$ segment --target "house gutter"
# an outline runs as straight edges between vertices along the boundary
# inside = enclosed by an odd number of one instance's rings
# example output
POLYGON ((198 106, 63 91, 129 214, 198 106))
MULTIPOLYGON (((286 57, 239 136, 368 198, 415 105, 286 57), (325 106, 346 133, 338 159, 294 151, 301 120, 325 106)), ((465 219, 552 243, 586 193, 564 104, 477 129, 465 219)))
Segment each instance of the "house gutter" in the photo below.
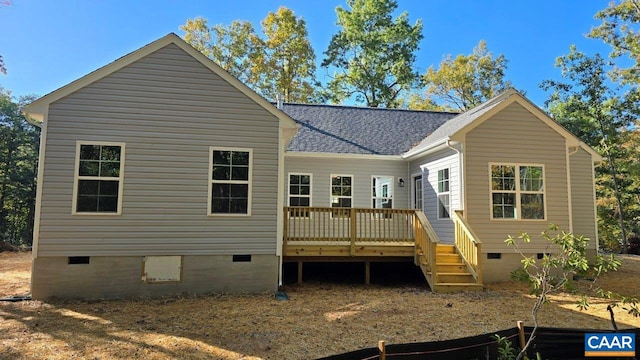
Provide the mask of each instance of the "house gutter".
POLYGON ((449 148, 448 144, 451 138, 446 137, 432 144, 425 148, 419 150, 413 151, 411 150, 400 156, 404 159, 409 160, 413 160, 418 157, 424 155, 432 153, 449 148))

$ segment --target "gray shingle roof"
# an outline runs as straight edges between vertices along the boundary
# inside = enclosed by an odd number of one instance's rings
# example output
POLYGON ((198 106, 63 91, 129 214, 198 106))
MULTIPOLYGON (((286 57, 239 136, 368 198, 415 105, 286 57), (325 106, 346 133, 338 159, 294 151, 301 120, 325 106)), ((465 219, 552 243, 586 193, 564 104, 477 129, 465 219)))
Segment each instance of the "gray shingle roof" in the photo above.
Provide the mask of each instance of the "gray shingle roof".
POLYGON ((455 117, 457 113, 405 110, 327 105, 313 105, 285 103, 281 109, 301 126, 297 134, 289 145, 288 151, 388 155, 400 155, 407 151, 431 134, 448 120, 455 117))

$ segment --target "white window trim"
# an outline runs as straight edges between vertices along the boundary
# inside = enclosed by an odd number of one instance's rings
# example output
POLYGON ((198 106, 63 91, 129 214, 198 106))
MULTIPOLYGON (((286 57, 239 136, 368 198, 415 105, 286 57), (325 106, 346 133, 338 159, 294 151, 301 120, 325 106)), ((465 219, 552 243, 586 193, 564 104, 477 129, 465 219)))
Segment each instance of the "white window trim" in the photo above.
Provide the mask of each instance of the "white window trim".
POLYGON ((353 175, 347 174, 330 174, 329 183, 329 207, 333 207, 332 204, 333 204, 332 200, 333 196, 332 191, 332 179, 335 177, 350 177, 351 179, 351 195, 349 196, 341 196, 339 197, 346 198, 350 198, 351 200, 351 205, 350 209, 354 207, 354 201, 353 197, 354 191, 354 184, 355 180, 353 175))
POLYGON ((252 204, 252 186, 253 158, 253 148, 223 147, 213 147, 209 147, 208 181, 207 213, 207 216, 214 217, 247 217, 251 216, 252 204), (248 186, 247 213, 244 214, 240 213, 212 213, 211 209, 212 195, 212 190, 214 181, 219 183, 234 184, 247 184, 248 186), (213 151, 226 151, 249 152, 249 166, 248 181, 240 180, 228 180, 230 181, 213 180, 213 151))
MULTIPOLYGON (((287 185, 288 183, 287 192, 287 199, 286 206, 288 207, 292 206, 290 204, 291 195, 290 190, 291 182, 291 175, 309 176, 309 195, 307 196, 309 199, 309 207, 313 207, 312 201, 313 181, 313 177, 312 173, 289 172, 287 176, 287 185)), ((309 211, 306 211, 306 216, 295 216, 292 214, 288 215, 294 219, 308 219, 313 217, 313 212, 309 211)), ((298 197, 304 197, 307 195, 292 195, 298 197)), ((305 212, 301 213, 305 215, 305 212)))
POLYGON ((437 176, 436 183, 436 215, 438 220, 451 220, 451 170, 450 166, 445 168, 437 169, 436 176, 437 176), (449 211, 449 217, 441 217, 440 210, 440 195, 448 195, 449 201, 448 207, 449 211), (448 175, 447 180, 449 191, 439 192, 439 188, 440 182, 439 175, 440 171, 445 171, 443 170, 448 170, 448 175))
POLYGON ((493 162, 490 162, 488 168, 489 190, 489 216, 491 221, 513 221, 536 222, 546 222, 548 214, 547 207, 547 195, 546 187, 547 183, 546 178, 546 169, 544 164, 526 163, 493 162), (525 167, 541 167, 543 172, 542 176, 543 184, 542 190, 543 200, 543 207, 544 215, 542 219, 525 219, 521 218, 521 194, 536 194, 540 192, 533 192, 529 191, 521 192, 520 187, 520 175, 519 168, 524 166, 525 167), (515 173, 516 175, 516 191, 500 190, 492 190, 492 174, 491 170, 492 166, 514 166, 516 169, 515 173), (504 193, 514 193, 516 202, 514 211, 515 213, 515 218, 493 218, 493 192, 504 193))
POLYGON ((291 179, 291 175, 308 176, 309 176, 309 195, 293 195, 293 196, 298 197, 308 197, 309 199, 309 207, 313 207, 312 203, 313 179, 313 174, 311 173, 293 172, 289 172, 287 176, 287 185, 288 183, 287 192, 287 206, 291 206, 290 204, 290 200, 292 196, 292 194, 290 193, 291 179))
POLYGON ((395 178, 394 176, 384 175, 372 175, 371 178, 370 189, 372 190, 374 183, 374 178, 380 178, 382 177, 391 179, 390 187, 388 188, 388 192, 390 189, 391 196, 384 197, 382 196, 373 196, 373 194, 371 194, 371 199, 372 201, 377 199, 386 200, 384 199, 390 200, 392 201, 392 205, 391 209, 393 209, 395 206, 393 199, 394 199, 393 196, 395 192, 395 188, 394 186, 395 182, 395 178))
MULTIPOLYGON (((124 183, 125 155, 126 151, 125 147, 125 143, 121 142, 91 141, 80 140, 76 142, 76 148, 74 172, 74 178, 72 198, 72 215, 85 216, 120 216, 122 212, 123 193, 124 183), (121 147, 119 177, 117 178, 119 182, 118 191, 118 197, 117 212, 78 212, 77 209, 78 185, 80 179, 95 180, 104 180, 104 177, 84 176, 79 176, 80 152, 81 145, 117 146, 121 147)), ((116 178, 108 178, 112 180, 116 178)))

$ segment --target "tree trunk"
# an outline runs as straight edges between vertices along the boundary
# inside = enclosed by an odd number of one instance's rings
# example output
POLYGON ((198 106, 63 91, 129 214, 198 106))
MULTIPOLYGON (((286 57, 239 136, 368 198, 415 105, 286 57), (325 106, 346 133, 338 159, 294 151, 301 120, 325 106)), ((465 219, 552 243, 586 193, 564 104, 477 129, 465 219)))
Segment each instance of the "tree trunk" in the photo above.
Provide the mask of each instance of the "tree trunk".
POLYGON ((624 222, 624 210, 622 204, 621 195, 619 189, 617 178, 617 172, 614 164, 609 145, 607 135, 605 131, 605 127, 600 117, 598 121, 602 135, 602 143, 606 153, 609 164, 610 172, 613 181, 614 191, 618 207, 618 215, 619 223, 621 231, 622 239, 622 252, 626 255, 628 252, 628 246, 626 232, 624 222))

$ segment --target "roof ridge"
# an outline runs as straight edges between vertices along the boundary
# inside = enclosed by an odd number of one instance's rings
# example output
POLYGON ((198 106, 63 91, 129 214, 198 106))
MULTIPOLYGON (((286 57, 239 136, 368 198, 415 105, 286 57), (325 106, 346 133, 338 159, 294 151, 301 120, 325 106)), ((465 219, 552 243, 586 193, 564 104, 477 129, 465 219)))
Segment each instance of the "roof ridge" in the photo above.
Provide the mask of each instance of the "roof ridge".
POLYGON ((322 107, 337 108, 351 109, 362 110, 387 111, 410 112, 423 113, 446 114, 460 114, 460 112, 452 111, 446 111, 424 110, 412 109, 390 108, 375 107, 361 106, 352 105, 332 104, 312 104, 308 103, 288 102, 284 102, 283 105, 300 106, 322 107))

